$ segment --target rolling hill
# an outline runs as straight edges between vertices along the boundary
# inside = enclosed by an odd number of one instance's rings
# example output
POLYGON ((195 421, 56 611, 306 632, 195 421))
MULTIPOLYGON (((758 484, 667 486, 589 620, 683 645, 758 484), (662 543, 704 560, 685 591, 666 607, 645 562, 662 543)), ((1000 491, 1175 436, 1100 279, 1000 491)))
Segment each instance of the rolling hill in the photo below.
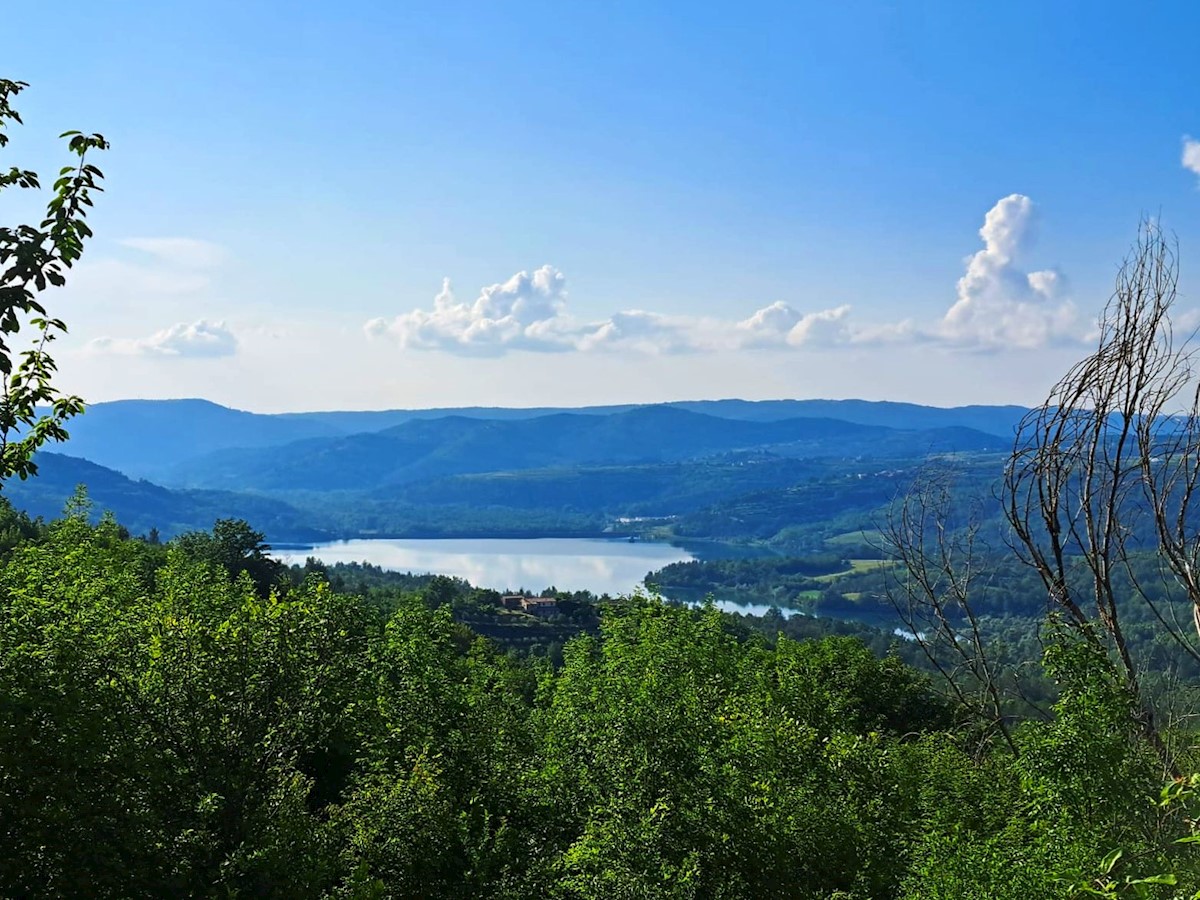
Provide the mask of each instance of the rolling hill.
POLYGON ((746 401, 737 399, 688 401, 653 406, 619 405, 578 408, 513 408, 409 409, 261 414, 232 409, 204 400, 124 400, 90 405, 85 415, 70 422, 71 439, 62 452, 92 461, 135 478, 161 479, 181 464, 225 450, 274 448, 309 439, 330 439, 387 431, 408 424, 449 419, 512 423, 565 415, 603 419, 641 411, 669 408, 733 421, 767 423, 796 419, 831 419, 850 424, 910 431, 967 428, 1011 440, 1013 426, 1026 411, 1019 407, 973 406, 957 408, 926 407, 913 404, 854 400, 784 400, 746 401))
POLYGON ((201 400, 98 403, 73 422, 66 454, 42 453, 39 479, 5 485, 8 497, 35 515, 56 516, 78 483, 86 483, 98 509, 111 509, 134 533, 156 528, 164 536, 210 526, 217 517, 244 518, 277 542, 366 535, 457 536, 588 534, 611 528, 619 517, 673 517, 678 534, 720 540, 769 538, 790 526, 814 537, 816 522, 872 508, 896 484, 889 480, 856 483, 866 473, 908 470, 934 452, 977 457, 1011 449, 1011 427, 1025 411, 1015 407, 930 408, 910 404, 812 400, 745 401, 729 400, 577 409, 498 409, 354 411, 268 415, 234 410, 201 400))
POLYGON ((312 524, 313 516, 277 499, 232 492, 196 490, 172 490, 144 481, 130 479, 120 473, 88 461, 60 454, 42 452, 37 455, 38 475, 25 481, 13 479, 4 484, 3 495, 16 507, 49 520, 61 515, 65 505, 80 484, 85 484, 96 515, 110 510, 119 522, 135 534, 145 534, 155 527, 164 539, 189 531, 211 528, 215 520, 223 518, 243 518, 276 541, 311 541, 328 537, 328 533, 312 524))
POLYGON ((790 458, 851 457, 887 458, 940 452, 997 449, 1005 443, 999 437, 960 427, 909 431, 821 418, 796 418, 773 421, 729 420, 668 406, 654 406, 606 415, 555 414, 526 420, 494 421, 457 416, 407 422, 376 433, 310 439, 274 447, 224 450, 182 463, 171 471, 166 483, 183 487, 265 491, 309 491, 364 490, 463 474, 602 465, 632 465, 677 462, 737 451, 763 451, 790 458))
POLYGON ((319 421, 259 414, 235 410, 204 400, 129 400, 89 405, 85 413, 69 422, 70 440, 60 448, 68 455, 85 459, 135 478, 160 476, 181 460, 226 448, 276 446, 307 438, 336 435, 339 431, 319 421))

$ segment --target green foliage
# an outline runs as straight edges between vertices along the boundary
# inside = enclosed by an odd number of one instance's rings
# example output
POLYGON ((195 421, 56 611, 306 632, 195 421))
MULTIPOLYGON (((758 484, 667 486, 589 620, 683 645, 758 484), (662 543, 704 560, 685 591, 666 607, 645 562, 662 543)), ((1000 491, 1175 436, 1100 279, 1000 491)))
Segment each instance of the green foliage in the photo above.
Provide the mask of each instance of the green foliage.
POLYGON ((1189 886, 1187 897, 1200 886, 1196 861, 1185 862, 1177 839, 1191 834, 1185 811, 1156 802, 1161 764, 1134 726, 1129 697, 1106 657, 1069 634, 1054 629, 1047 635, 1046 668, 1060 688, 1053 721, 1026 724, 1016 732, 1019 757, 995 748, 975 759, 941 735, 926 741, 928 779, 922 792, 925 825, 903 895, 918 898, 1126 897, 1174 897, 1180 894, 1159 892, 1159 888, 1189 886))
MULTIPOLYGON (((61 319, 51 317, 40 298, 42 291, 65 284, 65 272, 80 258, 85 240, 93 235, 85 219, 93 203, 92 194, 101 190, 102 172, 87 160, 89 152, 107 149, 108 143, 101 135, 67 131, 62 136, 77 161, 61 169, 40 224, 0 227, 0 376, 3 380, 3 395, 0 399, 0 483, 14 475, 24 479, 38 470, 32 456, 46 442, 66 440, 65 422, 84 409, 79 397, 65 396, 51 383, 57 367, 47 348, 67 327, 61 319), (18 351, 14 344, 23 329, 34 334, 29 349, 18 351)), ((8 145, 7 127, 22 120, 11 102, 27 84, 0 78, 0 150, 8 145)), ((14 166, 0 174, 0 189, 39 190, 41 186, 37 173, 14 166)))
POLYGON ((803 608, 824 587, 815 577, 846 572, 851 568, 849 561, 835 554, 815 554, 801 557, 775 557, 740 559, 695 560, 670 564, 648 576, 647 581, 672 597, 696 597, 719 591, 723 598, 743 602, 803 608))
POLYGON ((183 556, 194 561, 207 563, 220 569, 229 577, 235 578, 244 573, 261 596, 266 596, 283 577, 284 567, 270 556, 270 546, 265 543, 265 535, 251 528, 244 520, 222 519, 215 523, 211 532, 191 532, 176 539, 171 543, 183 556))
MULTIPOLYGON (((563 835, 574 836, 557 863, 556 872, 564 897, 655 896, 667 897, 824 896, 839 888, 878 897, 895 878, 900 863, 907 792, 900 776, 905 756, 895 737, 859 726, 888 726, 903 717, 903 706, 884 694, 864 703, 851 684, 829 685, 827 662, 845 648, 853 651, 843 670, 888 668, 860 647, 782 642, 777 652, 737 642, 716 610, 694 612, 634 601, 609 611, 599 639, 583 638, 568 646, 562 674, 544 680, 537 725, 549 752, 544 776, 551 803, 546 812, 563 835), (811 701, 819 689, 844 703, 844 719, 811 701)), ((928 700, 914 674, 916 693, 928 700)))
POLYGON ((691 610, 644 597, 602 602, 564 595, 562 624, 509 613, 539 629, 574 627, 557 669, 542 658, 501 651, 462 623, 485 620, 498 598, 455 579, 393 575, 362 567, 274 571, 258 533, 237 520, 161 545, 130 538, 110 517, 92 525, 82 495, 67 518, 44 526, 14 518, 14 545, 0 559, 0 890, 6 896, 553 897, 1015 898, 1196 889, 1192 787, 1181 782, 1155 803, 1159 770, 1127 718, 1127 701, 1094 651, 1053 637, 1046 667, 1060 688, 1054 719, 1016 728, 1018 754, 985 744, 919 673, 892 655, 877 656, 851 636, 793 639, 757 631, 711 607, 691 610), (365 594, 339 594, 326 578, 365 594))
POLYGON ((121 538, 115 525, 71 518, 55 524, 45 541, 19 548, 0 576, 5 602, 0 627, 0 821, 4 822, 6 854, 0 865, 0 893, 7 895, 179 895, 202 885, 224 885, 236 893, 296 896, 321 877, 333 860, 319 811, 342 795, 361 737, 359 702, 371 622, 359 605, 316 582, 263 599, 245 574, 232 581, 224 572, 173 549, 164 562, 160 548, 121 538))

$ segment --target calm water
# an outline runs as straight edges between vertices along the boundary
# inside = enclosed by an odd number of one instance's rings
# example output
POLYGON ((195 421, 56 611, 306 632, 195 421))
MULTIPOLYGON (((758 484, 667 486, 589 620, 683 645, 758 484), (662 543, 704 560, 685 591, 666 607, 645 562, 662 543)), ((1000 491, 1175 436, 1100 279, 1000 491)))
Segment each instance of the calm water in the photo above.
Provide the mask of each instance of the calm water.
POLYGON ((547 538, 539 539, 361 539, 320 544, 307 548, 277 550, 274 555, 287 564, 303 564, 307 556, 315 556, 327 564, 342 562, 367 562, 393 571, 442 574, 463 577, 474 585, 502 591, 526 589, 536 592, 552 586, 562 590, 588 590, 597 594, 628 594, 641 584, 647 574, 673 562, 694 559, 692 553, 663 543, 632 543, 620 540, 547 538))
MULTIPOLYGON (((442 574, 462 577, 475 586, 503 591, 527 589, 537 593, 551 586, 563 590, 587 590, 597 594, 626 595, 642 584, 647 574, 668 564, 697 558, 690 551, 662 543, 631 543, 622 540, 541 538, 537 539, 362 539, 324 543, 302 548, 278 548, 273 554, 287 564, 302 564, 311 555, 330 565, 340 562, 366 562, 393 571, 442 574)), ((739 605, 724 601, 717 604, 722 609, 754 615, 764 615, 769 607, 753 604, 739 605)))

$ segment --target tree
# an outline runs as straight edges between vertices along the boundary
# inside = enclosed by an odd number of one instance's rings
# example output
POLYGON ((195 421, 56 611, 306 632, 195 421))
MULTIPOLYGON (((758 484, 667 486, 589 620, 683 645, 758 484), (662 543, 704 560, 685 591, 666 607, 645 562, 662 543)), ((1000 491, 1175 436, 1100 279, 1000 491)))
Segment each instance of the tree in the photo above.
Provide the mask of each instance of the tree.
POLYGON ((978 581, 986 575, 987 548, 980 534, 980 511, 977 504, 955 493, 952 470, 930 466, 889 511, 879 530, 882 549, 899 564, 884 573, 887 597, 913 640, 959 704, 976 722, 984 724, 983 738, 998 732, 1014 755, 1019 753, 1006 717, 1006 693, 996 659, 988 646, 974 602, 978 581))
MULTIPOLYGON (((61 319, 51 317, 39 298, 44 290, 65 284, 65 272, 80 258, 85 240, 93 235, 85 219, 104 174, 87 160, 90 151, 109 148, 103 135, 68 131, 62 135, 77 160, 59 171, 44 219, 37 225, 0 226, 0 375, 3 379, 3 393, 0 397, 0 483, 14 475, 24 479, 38 470, 32 456, 45 442, 66 440, 65 421, 84 410, 81 398, 63 394, 52 384, 56 366, 47 346, 68 329, 61 319), (27 349, 18 350, 15 343, 23 330, 33 336, 27 349)), ((0 78, 0 150, 8 144, 7 126, 22 121, 11 101, 27 84, 0 78)), ((41 184, 36 173, 15 166, 0 174, 0 189, 40 190, 41 184)))
POLYGON ((1051 390, 1044 403, 1021 421, 1002 489, 1005 516, 1013 533, 1012 547, 1021 561, 1036 571, 1059 618, 1094 648, 1106 652, 1129 696, 1136 726, 1169 766, 1174 767, 1141 685, 1141 669, 1127 635, 1122 610, 1130 601, 1144 604, 1183 651, 1200 661, 1200 652, 1176 619, 1170 603, 1156 600, 1132 565, 1136 554, 1156 551, 1166 574, 1183 585, 1194 610, 1200 610, 1200 595, 1193 566, 1199 538, 1191 501, 1199 479, 1200 419, 1190 340, 1177 341, 1171 319, 1178 281, 1177 255, 1158 224, 1144 220, 1132 250, 1119 271, 1114 292, 1100 319, 1097 349, 1074 366, 1051 390))
POLYGON ((215 522, 212 532, 191 532, 176 538, 172 544, 190 558, 217 566, 225 571, 231 579, 235 579, 243 572, 247 573, 260 595, 265 597, 280 583, 286 568, 270 555, 271 547, 265 541, 265 536, 242 519, 222 519, 215 522))
MULTIPOLYGON (((1052 619, 1108 663, 1129 701, 1130 725, 1156 750, 1167 769, 1176 770, 1142 685, 1143 670, 1127 633, 1130 604, 1139 604, 1185 654, 1200 663, 1200 650, 1191 631, 1200 631, 1200 515, 1193 505, 1200 482, 1200 391, 1193 365, 1195 348, 1189 339, 1177 340, 1171 321, 1178 280, 1177 254, 1156 222, 1143 221, 1132 250, 1119 271, 1113 295, 1099 319, 1096 349, 1075 365, 1021 421, 999 491, 1011 552, 1040 578, 1052 619), (1159 574, 1177 586, 1163 600, 1162 579, 1145 579, 1147 557, 1156 559, 1159 574), (1180 585, 1192 609, 1185 627, 1178 619, 1180 585)), ((955 523, 945 486, 934 479, 930 485, 919 485, 902 500, 883 532, 904 580, 899 607, 926 650, 936 643, 960 668, 942 674, 979 688, 973 705, 1002 726, 1003 720, 997 673, 981 634, 971 588, 984 574, 977 548, 977 526, 970 518, 955 523)))

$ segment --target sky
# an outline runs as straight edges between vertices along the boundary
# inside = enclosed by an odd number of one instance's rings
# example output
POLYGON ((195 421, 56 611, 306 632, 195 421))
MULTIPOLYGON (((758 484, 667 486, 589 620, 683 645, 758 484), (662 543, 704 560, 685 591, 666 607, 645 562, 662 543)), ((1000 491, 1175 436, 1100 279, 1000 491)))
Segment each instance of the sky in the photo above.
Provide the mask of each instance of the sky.
MULTIPOLYGON (((433 2, 65 1, 6 9, 0 76, 30 83, 16 102, 24 119, 0 161, 51 175, 69 161, 57 134, 68 129, 103 132, 113 146, 98 159, 106 185, 90 221, 96 234, 66 285, 43 298, 71 331, 56 347, 61 387, 93 402, 133 397, 198 397, 259 412, 481 405, 542 406, 716 398, 860 398, 937 404, 1036 403, 1088 345, 1117 270, 1144 217, 1154 217, 1178 240, 1181 269, 1180 319, 1194 325, 1200 305, 1191 262, 1200 258, 1200 6, 1190 3, 931 3, 433 2)), ((36 220, 38 197, 0 193, 0 224, 36 220)))

